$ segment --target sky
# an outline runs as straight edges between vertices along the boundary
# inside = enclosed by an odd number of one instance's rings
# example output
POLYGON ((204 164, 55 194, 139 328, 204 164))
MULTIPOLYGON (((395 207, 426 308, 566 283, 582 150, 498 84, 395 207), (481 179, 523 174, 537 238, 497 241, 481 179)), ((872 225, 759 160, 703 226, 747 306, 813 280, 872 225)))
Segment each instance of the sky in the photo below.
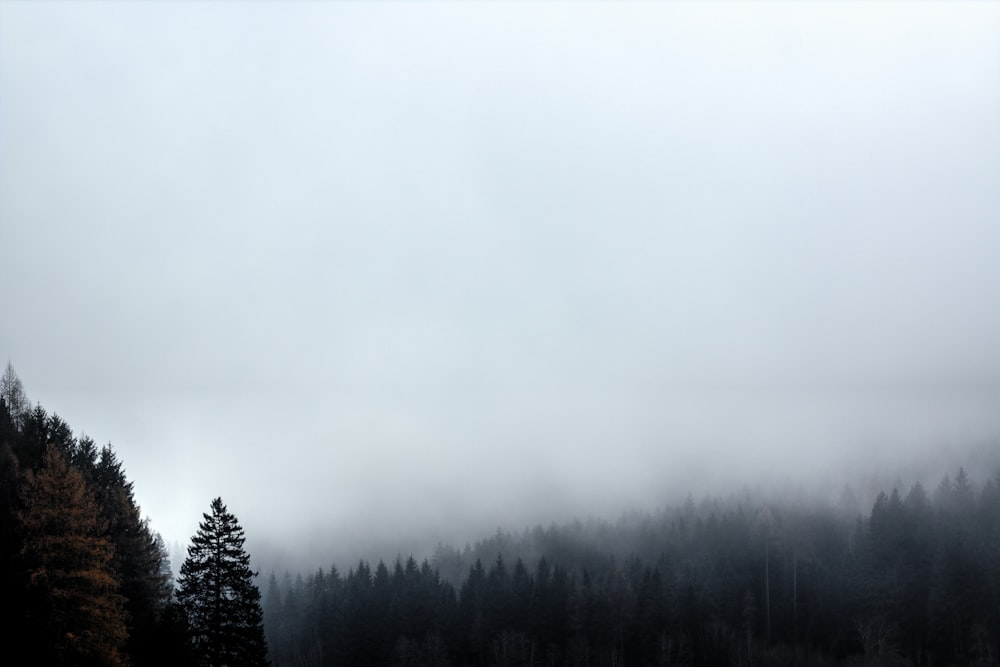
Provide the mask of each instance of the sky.
POLYGON ((221 495, 263 553, 326 560, 409 539, 458 541, 574 516, 605 516, 751 483, 835 478, 850 466, 888 467, 1000 438, 1000 2, 427 3, 420 2, 36 3, 0 2, 0 351, 19 373, 30 398, 120 455, 144 513, 169 542, 187 542, 213 497, 221 495))

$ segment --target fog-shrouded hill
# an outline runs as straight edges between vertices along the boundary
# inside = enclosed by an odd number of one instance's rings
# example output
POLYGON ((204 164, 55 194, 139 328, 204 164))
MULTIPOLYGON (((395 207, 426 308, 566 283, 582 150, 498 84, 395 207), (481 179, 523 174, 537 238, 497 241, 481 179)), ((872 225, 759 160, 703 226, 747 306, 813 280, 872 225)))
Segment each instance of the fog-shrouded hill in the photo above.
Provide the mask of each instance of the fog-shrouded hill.
POLYGON ((794 485, 830 492, 871 474, 911 477, 906 465, 995 440, 1000 429, 1000 198, 998 10, 996 3, 12 3, 0 3, 0 324, 0 348, 18 368, 35 399, 118 451, 136 485, 137 499, 169 544, 189 540, 207 501, 221 494, 267 552, 314 567, 344 547, 373 557, 402 541, 463 542, 497 529, 619 514, 752 487, 794 485))
MULTIPOLYGON (((324 519, 321 510, 304 509, 307 514, 317 512, 317 519, 270 534, 266 531, 249 537, 263 570, 307 572, 334 562, 341 566, 363 559, 374 562, 412 554, 418 559, 431 558, 440 543, 461 549, 499 531, 512 534, 577 520, 615 522, 624 514, 654 512, 659 508, 682 505, 688 500, 747 498, 758 504, 775 503, 837 508, 863 514, 881 493, 897 488, 901 493, 919 481, 928 491, 962 467, 973 484, 985 484, 1000 467, 1000 443, 994 437, 931 443, 930 439, 916 438, 905 447, 874 446, 866 448, 839 447, 836 454, 816 457, 813 466, 768 458, 769 471, 760 464, 742 461, 737 454, 719 453, 712 462, 689 467, 680 462, 666 461, 643 472, 645 478, 659 477, 659 483, 632 484, 608 471, 608 479, 593 479, 589 485, 560 494, 558 471, 550 472, 555 488, 529 487, 514 473, 506 495, 486 483, 481 490, 471 472, 466 489, 449 504, 429 502, 421 496, 392 497, 373 507, 360 507, 355 517, 324 519)), ((526 463, 522 477, 530 478, 534 472, 526 463)))
MULTIPOLYGON (((991 533, 969 533, 944 492, 968 485, 983 523, 1000 450, 1000 3, 0 3, 0 350, 21 372, 30 400, 5 383, 3 549, 10 593, 27 594, 22 577, 61 553, 28 538, 49 507, 74 508, 85 537, 90 609, 104 609, 97 645, 59 626, 59 650, 140 664, 141 649, 187 642, 178 610, 137 582, 170 554, 176 575, 212 499, 223 498, 245 532, 254 568, 275 573, 275 591, 321 591, 313 635, 274 638, 276 663, 996 663, 995 622, 979 605, 991 599, 988 568, 978 568, 991 533), (384 620, 393 637, 368 635, 374 608, 338 617, 372 590, 436 594, 437 630, 384 620), (531 628, 512 626, 510 605, 490 612, 479 584, 550 592, 553 607, 515 606, 531 628), (808 523, 813 555, 761 530, 808 523), (588 563, 587 585, 579 564, 540 559, 560 544, 588 563), (163 536, 143 564, 124 538, 163 536)), ((45 610, 41 602, 8 609, 13 641, 49 631, 17 609, 45 610)))
POLYGON ((460 664, 651 665, 684 664, 991 664, 999 646, 1000 469, 979 485, 961 468, 929 489, 921 483, 879 492, 873 504, 862 506, 848 488, 837 505, 746 492, 723 499, 706 499, 649 513, 633 512, 613 522, 588 520, 512 533, 503 531, 460 549, 438 544, 433 557, 420 563, 414 556, 322 568, 308 574, 270 573, 263 602, 274 664, 460 664))
MULTIPOLYGON (((834 481, 832 476, 750 482, 727 494, 700 493, 647 509, 636 507, 611 519, 594 516, 550 520, 528 528, 502 527, 509 510, 479 517, 501 528, 476 534, 472 523, 452 530, 466 541, 451 543, 416 519, 393 539, 375 530, 368 536, 340 533, 334 549, 321 540, 281 543, 281 550, 268 549, 268 536, 250 538, 243 554, 243 531, 218 498, 213 504, 239 532, 238 559, 260 640, 254 653, 259 662, 267 652, 274 664, 517 664, 541 660, 549 664, 785 664, 961 662, 988 664, 1000 645, 996 630, 1000 544, 1000 449, 987 442, 980 446, 928 448, 923 459, 872 459, 872 472, 834 481)), ((176 602, 168 546, 143 517, 123 464, 109 445, 102 448, 38 404, 32 407, 16 374, 8 364, 0 394, 0 458, 4 497, 4 589, 9 600, 11 642, 45 661, 63 655, 99 657, 100 664, 183 664, 212 652, 223 636, 204 631, 191 572, 199 550, 214 542, 203 534, 214 525, 207 514, 183 554, 176 602), (69 639, 46 640, 45 628, 55 628, 69 639), (68 571, 53 569, 55 563, 74 563, 68 571), (86 641, 71 640, 86 631, 86 641)), ((405 525, 407 517, 387 515, 387 525, 405 525)), ((331 533, 318 523, 316 535, 331 533)))

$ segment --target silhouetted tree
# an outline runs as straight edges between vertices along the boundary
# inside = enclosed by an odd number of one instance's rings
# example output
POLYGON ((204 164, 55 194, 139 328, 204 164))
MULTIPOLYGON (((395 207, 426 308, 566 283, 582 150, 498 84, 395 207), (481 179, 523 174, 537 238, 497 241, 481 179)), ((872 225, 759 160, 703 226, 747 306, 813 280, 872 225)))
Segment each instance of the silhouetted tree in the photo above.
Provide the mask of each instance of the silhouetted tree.
MULTIPOLYGON (((126 477, 120 461, 109 446, 104 446, 94 463, 91 478, 101 517, 105 523, 107 536, 114 548, 111 566, 120 583, 120 593, 126 597, 130 631, 129 651, 137 662, 145 663, 163 649, 153 639, 164 610, 172 595, 172 584, 165 548, 158 543, 147 521, 143 519, 133 495, 133 484, 126 477)), ((77 452, 86 452, 88 439, 81 439, 83 447, 77 446, 77 452)), ((85 459, 90 458, 90 454, 82 454, 85 459)))
POLYGON ((188 550, 188 555, 180 570, 178 599, 186 614, 194 650, 200 664, 209 667, 232 665, 251 667, 268 664, 259 589, 254 582, 255 574, 249 566, 250 557, 244 549, 245 535, 235 516, 229 512, 220 497, 211 502, 211 514, 205 514, 188 550))

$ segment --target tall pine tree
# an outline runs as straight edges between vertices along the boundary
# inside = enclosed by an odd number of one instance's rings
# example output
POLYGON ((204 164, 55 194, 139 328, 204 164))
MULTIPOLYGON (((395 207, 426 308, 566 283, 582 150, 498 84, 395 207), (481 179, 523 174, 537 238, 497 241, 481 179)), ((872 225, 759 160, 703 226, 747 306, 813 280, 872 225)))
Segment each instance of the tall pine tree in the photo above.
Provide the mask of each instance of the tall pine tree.
POLYGON ((249 556, 244 549, 245 535, 235 516, 229 512, 219 497, 211 503, 211 514, 206 514, 188 549, 188 555, 180 570, 178 599, 186 613, 194 648, 200 664, 207 666, 238 665, 249 667, 268 664, 259 589, 254 582, 255 574, 249 566, 249 556))

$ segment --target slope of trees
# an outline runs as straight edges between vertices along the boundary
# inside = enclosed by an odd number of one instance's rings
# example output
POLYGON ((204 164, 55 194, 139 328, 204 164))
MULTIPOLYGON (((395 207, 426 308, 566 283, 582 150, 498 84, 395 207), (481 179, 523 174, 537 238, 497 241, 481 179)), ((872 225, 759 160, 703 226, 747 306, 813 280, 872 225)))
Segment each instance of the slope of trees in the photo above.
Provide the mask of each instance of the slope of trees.
POLYGON ((3 600, 2 641, 9 655, 18 655, 32 664, 59 665, 185 665, 188 638, 181 619, 172 607, 173 585, 163 544, 143 518, 122 467, 110 446, 98 449, 90 438, 76 438, 67 423, 39 406, 31 407, 19 378, 8 363, 0 384, 0 594, 3 600))

